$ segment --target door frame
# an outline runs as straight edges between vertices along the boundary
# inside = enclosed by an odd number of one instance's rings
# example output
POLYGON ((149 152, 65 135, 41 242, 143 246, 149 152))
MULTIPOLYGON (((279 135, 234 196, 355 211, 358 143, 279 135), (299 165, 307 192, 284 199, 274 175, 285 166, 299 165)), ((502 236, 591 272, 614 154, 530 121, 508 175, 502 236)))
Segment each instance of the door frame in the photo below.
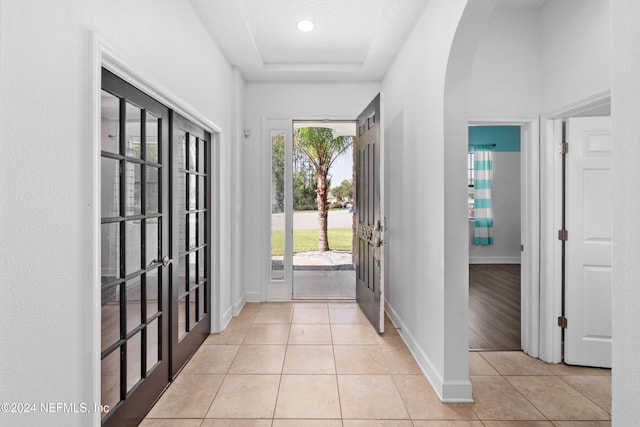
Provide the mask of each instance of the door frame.
MULTIPOLYGON (((261 219, 260 253, 261 259, 260 264, 261 276, 260 301, 293 301, 293 293, 292 254, 293 237, 291 233, 285 233, 285 250, 284 261, 285 275, 284 280, 273 281, 271 277, 271 147, 266 141, 270 141, 270 129, 285 129, 285 142, 292 147, 285 146, 285 183, 288 177, 290 183, 292 172, 292 152, 293 122, 298 121, 355 121, 354 117, 343 114, 301 114, 261 115, 260 143, 261 171, 262 182, 260 203, 261 219), (277 123, 276 127, 271 126, 271 123, 277 123)), ((292 187, 285 185, 285 231, 292 226, 292 187), (287 208, 291 203, 291 209, 287 208)))
POLYGON ((567 118, 580 116, 595 109, 610 107, 611 101, 611 91, 607 90, 541 115, 540 144, 540 164, 541 208, 540 227, 541 231, 540 248, 540 353, 539 358, 548 363, 560 363, 562 359, 562 330, 557 324, 557 318, 562 314, 562 244, 557 238, 557 230, 562 229, 562 157, 559 153, 557 147, 562 138, 562 121, 567 118))
POLYGON ((286 183, 291 182, 292 170, 292 150, 293 122, 292 118, 263 117, 261 123, 261 136, 262 158, 266 160, 263 169, 263 175, 261 193, 261 204, 265 213, 262 217, 263 225, 262 249, 264 265, 264 276, 262 290, 262 301, 292 301, 293 290, 292 283, 292 244, 293 236, 290 232, 292 225, 292 187, 286 183), (271 236, 272 226, 271 221, 272 209, 271 205, 272 165, 271 144, 266 143, 271 140, 271 131, 281 131, 285 132, 284 181, 285 202, 284 206, 285 224, 284 229, 285 243, 285 252, 283 258, 284 278, 280 280, 272 280, 272 265, 271 236))
MULTIPOLYGON (((91 313, 91 321, 87 328, 91 330, 92 341, 84 365, 91 379, 91 387, 88 393, 87 401, 99 404, 101 400, 101 365, 100 361, 101 345, 101 321, 100 260, 101 188, 101 165, 100 161, 101 145, 101 83, 102 67, 108 70, 166 106, 210 132, 212 148, 211 153, 213 157, 211 183, 212 192, 211 201, 213 208, 211 214, 211 264, 212 268, 211 281, 211 331, 220 330, 222 322, 220 307, 212 302, 220 300, 220 284, 219 267, 222 262, 227 262, 230 255, 222 253, 219 249, 220 231, 219 223, 220 215, 219 191, 220 187, 219 149, 221 128, 207 118, 195 108, 175 94, 167 87, 156 80, 132 61, 124 58, 102 37, 94 32, 90 32, 90 51, 88 68, 89 76, 89 89, 87 97, 91 120, 87 130, 92 142, 84 154, 84 163, 89 170, 91 178, 85 187, 84 200, 91 205, 92 213, 89 223, 92 231, 90 237, 92 251, 87 280, 92 285, 87 287, 87 299, 92 302, 88 306, 91 313), (218 259, 225 256, 225 260, 218 259)), ((101 414, 97 412, 90 415, 93 425, 101 425, 101 414)))
POLYGON ((540 225, 540 177, 539 124, 538 118, 473 118, 469 120, 469 125, 481 125, 510 126, 519 125, 521 129, 520 171, 521 179, 521 243, 524 247, 521 256, 522 273, 521 278, 521 347, 523 351, 534 357, 539 357, 540 315, 540 225))

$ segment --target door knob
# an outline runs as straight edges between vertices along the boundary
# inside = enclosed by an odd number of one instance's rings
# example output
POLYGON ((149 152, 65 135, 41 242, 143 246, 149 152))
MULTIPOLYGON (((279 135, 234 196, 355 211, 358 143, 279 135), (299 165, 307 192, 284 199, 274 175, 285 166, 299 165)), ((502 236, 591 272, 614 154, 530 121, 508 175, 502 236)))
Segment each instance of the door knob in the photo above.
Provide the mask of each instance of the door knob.
POLYGON ((164 267, 166 267, 170 265, 173 261, 173 259, 172 259, 167 256, 165 256, 162 261, 164 267))

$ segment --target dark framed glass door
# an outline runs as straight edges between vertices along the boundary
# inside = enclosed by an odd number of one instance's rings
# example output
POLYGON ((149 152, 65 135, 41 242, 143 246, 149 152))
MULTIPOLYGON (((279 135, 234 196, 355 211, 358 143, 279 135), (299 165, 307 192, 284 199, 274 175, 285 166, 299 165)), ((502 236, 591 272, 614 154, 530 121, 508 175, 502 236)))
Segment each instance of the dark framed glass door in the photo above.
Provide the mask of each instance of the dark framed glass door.
POLYGON ((103 424, 112 426, 137 425, 166 386, 169 379, 169 291, 171 278, 163 260, 169 253, 170 222, 169 111, 166 107, 108 71, 102 69, 101 126, 101 373, 102 406, 109 406, 109 411, 103 413, 103 424))
POLYGON ((171 267, 172 271, 173 285, 171 291, 171 372, 173 377, 205 339, 210 331, 210 289, 211 225, 211 208, 210 204, 211 186, 211 135, 200 127, 176 113, 172 113, 172 146, 173 218, 172 235, 176 237, 172 241, 173 262, 171 267))

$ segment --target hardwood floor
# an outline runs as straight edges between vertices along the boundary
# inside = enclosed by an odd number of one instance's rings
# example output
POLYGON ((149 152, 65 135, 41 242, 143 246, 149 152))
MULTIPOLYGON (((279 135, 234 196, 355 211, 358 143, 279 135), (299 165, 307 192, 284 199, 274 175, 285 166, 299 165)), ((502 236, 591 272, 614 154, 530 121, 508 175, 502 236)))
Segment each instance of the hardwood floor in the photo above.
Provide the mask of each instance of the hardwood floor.
POLYGON ((520 320, 521 307, 520 280, 520 264, 471 264, 469 268, 469 346, 471 350, 520 350, 521 325, 520 320))

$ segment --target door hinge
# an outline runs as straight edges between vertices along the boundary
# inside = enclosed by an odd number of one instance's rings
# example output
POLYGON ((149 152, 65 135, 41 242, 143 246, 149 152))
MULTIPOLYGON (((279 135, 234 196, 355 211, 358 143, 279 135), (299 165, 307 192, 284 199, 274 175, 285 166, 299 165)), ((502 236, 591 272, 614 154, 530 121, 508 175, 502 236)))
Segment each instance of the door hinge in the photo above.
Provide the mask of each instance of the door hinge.
POLYGON ((568 231, 566 230, 558 230, 558 240, 565 241, 569 240, 568 239, 568 231))
POLYGON ((568 321, 566 317, 564 316, 559 316, 557 320, 558 320, 558 326, 564 329, 567 329, 568 321))
POLYGON ((565 142, 560 144, 559 149, 560 154, 567 154, 569 149, 569 144, 565 142))

